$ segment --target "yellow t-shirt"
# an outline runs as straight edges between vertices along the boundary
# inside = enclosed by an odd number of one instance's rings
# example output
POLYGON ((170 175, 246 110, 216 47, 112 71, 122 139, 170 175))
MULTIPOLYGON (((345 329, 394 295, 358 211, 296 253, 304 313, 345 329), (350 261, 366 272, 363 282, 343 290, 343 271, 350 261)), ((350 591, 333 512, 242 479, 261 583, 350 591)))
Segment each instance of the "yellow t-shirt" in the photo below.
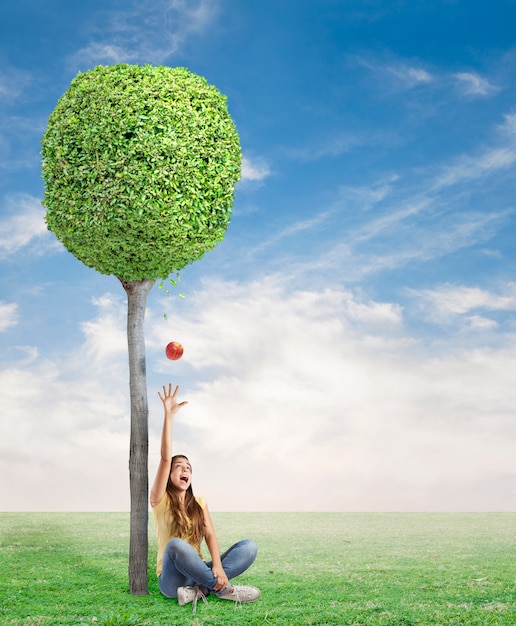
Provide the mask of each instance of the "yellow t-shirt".
MULTIPOLYGON (((172 539, 178 537, 174 523, 171 519, 169 512, 169 498, 166 492, 160 502, 154 507, 152 507, 154 521, 158 546, 156 572, 158 576, 161 574, 162 566, 162 562, 164 550, 168 542, 172 539)), ((203 560, 203 557, 200 548, 200 544, 194 544, 189 531, 183 539, 192 545, 203 560)), ((196 500, 203 510, 206 505, 206 499, 199 497, 195 497, 196 500)))

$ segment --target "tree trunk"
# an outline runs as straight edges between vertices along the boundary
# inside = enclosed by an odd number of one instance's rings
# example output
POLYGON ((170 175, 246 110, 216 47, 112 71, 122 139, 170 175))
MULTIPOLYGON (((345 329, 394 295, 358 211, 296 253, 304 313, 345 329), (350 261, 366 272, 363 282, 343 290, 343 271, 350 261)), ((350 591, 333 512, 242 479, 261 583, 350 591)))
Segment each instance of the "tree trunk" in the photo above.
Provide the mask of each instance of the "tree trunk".
POLYGON ((147 565, 148 561, 148 412, 144 326, 147 296, 155 282, 147 280, 127 282, 120 280, 128 296, 128 310, 127 327, 131 408, 130 453, 129 457, 130 497, 131 506, 130 521, 129 583, 131 595, 146 595, 148 591, 147 565))

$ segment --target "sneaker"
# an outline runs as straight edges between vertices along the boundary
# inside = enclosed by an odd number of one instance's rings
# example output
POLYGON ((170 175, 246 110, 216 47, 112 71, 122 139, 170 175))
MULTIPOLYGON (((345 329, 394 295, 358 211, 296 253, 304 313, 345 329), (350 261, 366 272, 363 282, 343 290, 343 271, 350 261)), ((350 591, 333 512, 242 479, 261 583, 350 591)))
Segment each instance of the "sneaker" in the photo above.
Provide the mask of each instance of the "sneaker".
POLYGON ((261 595, 260 591, 256 587, 250 586, 232 586, 232 590, 224 595, 218 596, 219 598, 224 599, 232 600, 238 603, 247 602, 251 602, 257 600, 261 595))
POLYGON ((208 604, 205 596, 198 586, 188 586, 184 587, 179 587, 177 590, 177 599, 179 605, 184 605, 190 602, 193 602, 193 614, 197 613, 196 612, 197 603, 198 599, 202 599, 205 604, 208 604))

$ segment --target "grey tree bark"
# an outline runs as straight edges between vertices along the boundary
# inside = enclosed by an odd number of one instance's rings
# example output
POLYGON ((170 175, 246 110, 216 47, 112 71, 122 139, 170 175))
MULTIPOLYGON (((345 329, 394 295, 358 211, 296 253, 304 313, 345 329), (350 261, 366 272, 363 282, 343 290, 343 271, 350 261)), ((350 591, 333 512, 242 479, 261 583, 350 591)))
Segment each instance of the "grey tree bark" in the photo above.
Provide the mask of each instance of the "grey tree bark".
POLYGON ((127 332, 128 342, 130 399, 131 417, 129 467, 130 489, 130 507, 129 584, 131 595, 148 595, 148 578, 147 574, 148 552, 148 407, 144 326, 147 297, 155 281, 143 280, 139 281, 121 281, 127 294, 128 302, 127 332))

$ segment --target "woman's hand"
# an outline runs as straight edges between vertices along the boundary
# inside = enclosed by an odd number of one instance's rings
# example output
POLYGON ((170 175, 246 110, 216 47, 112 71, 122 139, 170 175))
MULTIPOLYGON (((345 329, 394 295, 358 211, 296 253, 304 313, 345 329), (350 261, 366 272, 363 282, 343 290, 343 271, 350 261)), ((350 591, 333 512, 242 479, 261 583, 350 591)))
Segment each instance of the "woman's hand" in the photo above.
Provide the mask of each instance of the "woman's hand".
POLYGON ((221 565, 217 566, 213 565, 212 568, 212 572, 214 576, 217 580, 217 584, 214 588, 215 591, 220 591, 224 589, 229 585, 229 581, 225 572, 221 565))
POLYGON ((177 385, 172 392, 172 384, 170 383, 167 390, 166 386, 163 386, 163 396, 159 391, 158 394, 164 406, 165 414, 168 415, 172 415, 176 413, 180 408, 188 403, 186 400, 180 403, 177 400, 177 396, 179 389, 177 385))

